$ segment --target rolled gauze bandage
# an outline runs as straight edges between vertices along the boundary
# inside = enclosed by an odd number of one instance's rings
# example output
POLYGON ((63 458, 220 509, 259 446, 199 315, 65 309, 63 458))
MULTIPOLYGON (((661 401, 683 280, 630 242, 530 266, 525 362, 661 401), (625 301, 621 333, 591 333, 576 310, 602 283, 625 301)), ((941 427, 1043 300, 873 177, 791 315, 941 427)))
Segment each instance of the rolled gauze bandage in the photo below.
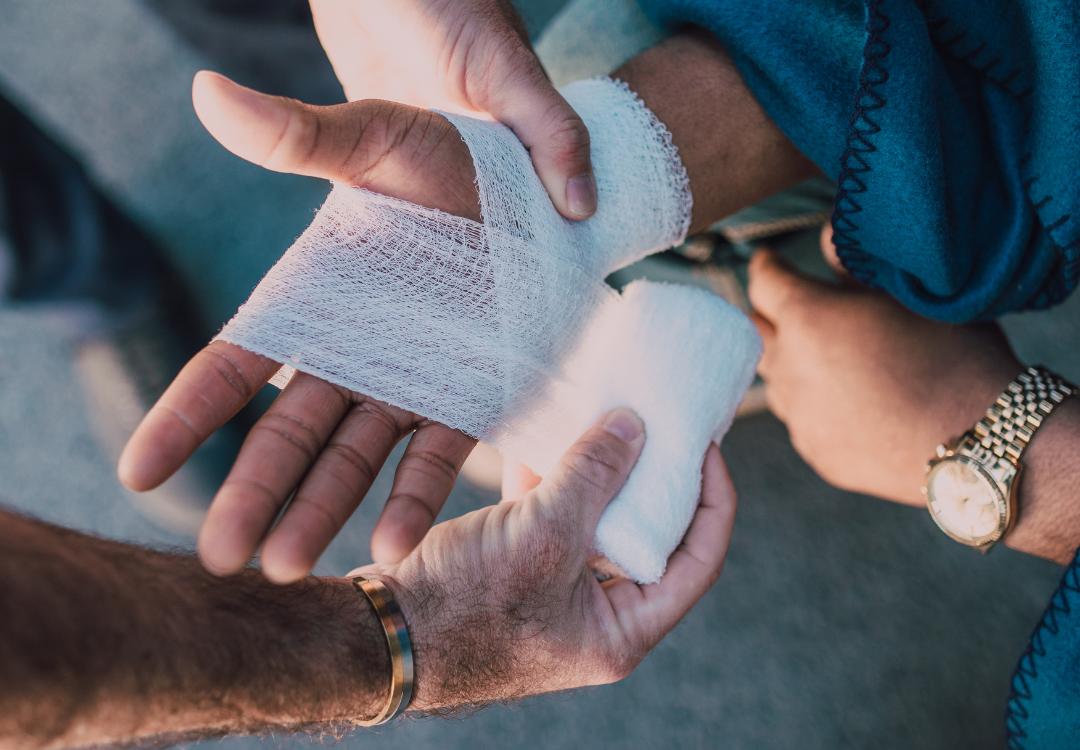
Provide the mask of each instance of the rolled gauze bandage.
POLYGON ((562 93, 589 127, 599 200, 596 215, 583 222, 569 222, 556 213, 521 142, 503 125, 447 114, 474 156, 483 224, 362 190, 336 185, 311 226, 273 268, 218 337, 284 364, 282 374, 298 370, 439 421, 494 445, 543 476, 591 423, 616 405, 635 408, 646 424, 647 442, 629 481, 604 512, 596 533, 595 549, 639 583, 658 580, 693 516, 700 491, 700 466, 710 440, 720 441, 752 379, 761 344, 753 326, 741 312, 713 294, 685 287, 636 281, 621 296, 602 281, 611 271, 681 241, 689 227, 691 202, 686 176, 666 129, 623 84, 603 78, 571 84, 562 93))

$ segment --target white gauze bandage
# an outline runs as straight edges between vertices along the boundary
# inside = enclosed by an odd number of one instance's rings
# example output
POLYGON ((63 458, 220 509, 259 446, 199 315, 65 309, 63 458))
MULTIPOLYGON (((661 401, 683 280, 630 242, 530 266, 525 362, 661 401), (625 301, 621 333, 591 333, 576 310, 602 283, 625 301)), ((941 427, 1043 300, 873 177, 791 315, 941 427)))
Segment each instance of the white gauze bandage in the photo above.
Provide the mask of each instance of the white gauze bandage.
POLYGON ((701 462, 710 441, 721 439, 752 379, 761 346, 750 320, 722 299, 700 289, 635 281, 620 295, 603 282, 612 271, 682 240, 689 226, 691 201, 686 175, 665 128, 625 85, 605 78, 573 83, 561 92, 589 127, 600 208, 590 220, 572 223, 559 216, 535 173, 528 152, 506 126, 448 114, 474 157, 483 224, 359 189, 336 185, 310 227, 277 263, 218 337, 284 364, 279 385, 293 368, 449 425, 488 442, 543 476, 596 418, 620 404, 635 409, 645 422, 648 441, 630 479, 602 515, 595 537, 595 549, 639 583, 657 581, 692 518, 700 492, 701 462))

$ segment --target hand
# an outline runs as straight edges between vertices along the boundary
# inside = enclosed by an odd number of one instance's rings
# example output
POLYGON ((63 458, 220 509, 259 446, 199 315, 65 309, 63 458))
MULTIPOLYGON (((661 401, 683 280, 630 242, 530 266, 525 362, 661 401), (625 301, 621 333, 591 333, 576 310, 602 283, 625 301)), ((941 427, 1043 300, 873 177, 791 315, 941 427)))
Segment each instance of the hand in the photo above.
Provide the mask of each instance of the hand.
POLYGON ((701 502, 683 540, 670 559, 660 582, 642 586, 622 577, 599 583, 589 564, 590 548, 601 513, 625 482, 645 443, 644 425, 632 411, 617 408, 588 431, 541 483, 518 499, 510 499, 435 526, 413 552, 398 565, 371 565, 349 574, 380 578, 395 592, 407 619, 416 657, 415 710, 429 712, 452 706, 510 700, 528 695, 613 682, 626 676, 715 582, 721 571, 734 521, 736 497, 716 444, 710 446, 704 461, 701 502))
MULTIPOLYGON (((768 406, 786 425, 795 449, 825 480, 841 488, 918 506, 926 505, 922 492, 926 462, 934 456, 935 447, 969 430, 1022 368, 996 323, 956 326, 919 317, 886 295, 853 286, 837 287, 801 277, 771 251, 758 251, 751 261, 748 293, 765 346, 758 371, 765 380, 768 406)), ((828 228, 822 236, 827 256, 832 242, 828 228)))
MULTIPOLYGON (((360 502, 396 443, 411 432, 413 436, 397 470, 392 491, 372 536, 372 556, 382 562, 397 562, 412 550, 433 523, 475 441, 443 425, 299 373, 252 430, 205 520, 197 542, 203 563, 212 573, 232 574, 244 567, 261 543, 261 566, 267 577, 279 584, 303 578, 360 502), (297 493, 281 521, 269 534, 270 525, 295 489, 297 493)), ((331 107, 314 107, 254 92, 215 74, 203 72, 194 79, 193 98, 198 115, 211 134, 235 154, 272 170, 332 179, 477 220, 481 219, 471 156, 455 129, 440 115, 383 101, 365 101, 331 107)), ((220 340, 207 346, 184 369, 139 426, 120 459, 118 474, 126 486, 139 491, 151 489, 170 477, 208 436, 232 417, 280 367, 277 363, 220 340)))
POLYGON ((473 115, 488 115, 511 128, 531 153, 535 168, 557 210, 567 219, 583 219, 595 213, 597 196, 591 165, 589 137, 586 126, 548 80, 529 43, 524 26, 509 1, 498 0, 310 0, 318 34, 349 100, 384 99, 420 107, 473 115))

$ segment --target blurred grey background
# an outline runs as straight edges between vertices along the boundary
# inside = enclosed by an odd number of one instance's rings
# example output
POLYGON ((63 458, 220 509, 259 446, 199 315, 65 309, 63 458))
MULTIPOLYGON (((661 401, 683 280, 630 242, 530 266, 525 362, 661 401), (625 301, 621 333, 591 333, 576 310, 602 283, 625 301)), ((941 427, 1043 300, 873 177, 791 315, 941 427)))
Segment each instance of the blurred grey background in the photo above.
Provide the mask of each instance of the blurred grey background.
MULTIPOLYGON (((263 171, 228 154, 203 131, 189 105, 190 78, 201 68, 214 68, 257 88, 321 104, 343 100, 303 5, 292 0, 0 0, 0 93, 41 136, 36 143, 64 187, 56 200, 83 211, 49 246, 56 256, 30 281, 15 229, 0 225, 0 504, 58 523, 137 543, 190 545, 202 514, 255 411, 242 416, 198 455, 191 466, 156 492, 137 496, 120 487, 113 470, 120 447, 149 404, 191 353, 216 331, 307 223, 329 188, 318 181, 263 171), (102 201, 133 222, 93 219, 102 201)), ((735 534, 722 580, 634 674, 619 684, 489 709, 466 720, 411 720, 377 730, 357 730, 342 741, 348 747, 455 748, 698 748, 1003 748, 1003 717, 1010 673, 1061 572, 1055 565, 1000 548, 984 558, 945 539, 924 512, 832 489, 794 454, 782 425, 765 412, 739 419, 722 446, 741 499, 735 534)), ((662 38, 626 0, 520 0, 521 10, 555 81, 602 72, 662 38)), ((1075 298, 1054 311, 1010 316, 1004 324, 1021 357, 1080 381, 1080 301, 1075 298)), ((317 572, 337 575, 369 560, 367 538, 389 488, 389 465, 354 518, 324 557, 317 572)), ((452 517, 496 499, 493 491, 461 481, 441 517, 452 517)), ((224 747, 305 746, 308 737, 223 739, 224 747)), ((789 254, 813 261, 813 232, 786 240, 789 254)), ((0 197, 22 195, 24 183, 0 182, 0 197)))

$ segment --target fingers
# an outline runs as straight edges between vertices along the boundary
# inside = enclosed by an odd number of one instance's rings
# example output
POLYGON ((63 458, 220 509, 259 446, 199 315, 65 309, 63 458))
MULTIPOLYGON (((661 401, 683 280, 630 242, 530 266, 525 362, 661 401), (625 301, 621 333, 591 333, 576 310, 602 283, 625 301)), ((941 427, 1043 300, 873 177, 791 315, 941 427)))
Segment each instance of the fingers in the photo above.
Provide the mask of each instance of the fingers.
POLYGON ((663 578, 656 584, 644 587, 645 598, 651 611, 661 615, 661 636, 677 623, 717 580, 721 572, 733 529, 737 502, 736 493, 716 443, 710 445, 704 461, 701 501, 682 542, 670 558, 663 578))
POLYGON ((260 553, 261 566, 268 579, 278 583, 288 583, 306 576, 365 496, 392 450, 408 429, 394 419, 376 402, 367 400, 349 410, 310 469, 281 520, 268 536, 260 553))
POLYGON ((644 423, 631 409, 619 408, 607 414, 583 435, 565 454, 536 490, 536 495, 541 505, 551 510, 555 517, 572 519, 575 531, 583 534, 591 541, 602 511, 622 487, 636 463, 646 439, 644 423))
POLYGON ((249 432, 234 465, 211 505, 199 534, 198 550, 205 567, 215 574, 224 575, 238 572, 248 563, 282 507, 298 485, 343 417, 349 405, 342 391, 309 375, 298 372, 271 407, 249 432))
POLYGON ((820 236, 820 244, 823 257, 841 285, 853 287, 863 288, 863 285, 850 274, 839 259, 836 247, 833 241, 833 228, 831 223, 826 223, 822 228, 820 236))
POLYGON ((766 348, 772 342, 776 335, 776 327, 768 320, 760 314, 752 311, 748 316, 757 329, 766 348))
POLYGON ((625 578, 616 578, 602 585, 617 616, 640 650, 649 651, 670 631, 716 581, 723 567, 734 524, 736 505, 736 495, 717 446, 713 443, 707 451, 703 466, 702 493, 700 503, 681 543, 669 559, 666 571, 658 583, 641 586, 625 578))
POLYGON ((280 367, 278 363, 226 342, 216 341, 199 352, 183 369, 143 420, 128 442, 119 460, 118 477, 128 487, 138 492, 153 489, 171 476, 211 434, 235 415, 260 389, 280 367))
POLYGON ((541 483, 541 478, 533 473, 528 467, 521 463, 505 457, 503 462, 502 495, 500 502, 513 502, 519 500, 526 494, 536 488, 541 483))
POLYGON ((416 429, 397 468, 391 493, 372 534, 371 550, 373 559, 381 563, 396 563, 403 559, 418 545, 432 525, 452 489, 462 465, 477 441, 440 423, 426 422, 416 429))
POLYGON ((760 248, 753 253, 748 268, 748 297, 754 310, 767 320, 774 323, 782 316, 786 306, 804 290, 805 286, 812 283, 802 277, 774 250, 767 248, 760 248))
POLYGON ((573 220, 586 219, 597 210, 597 191, 590 158, 590 140, 588 130, 581 118, 550 83, 533 52, 522 44, 506 54, 506 60, 498 67, 507 73, 494 78, 483 88, 477 104, 498 120, 510 127, 530 152, 535 169, 556 208, 563 217, 573 220))

